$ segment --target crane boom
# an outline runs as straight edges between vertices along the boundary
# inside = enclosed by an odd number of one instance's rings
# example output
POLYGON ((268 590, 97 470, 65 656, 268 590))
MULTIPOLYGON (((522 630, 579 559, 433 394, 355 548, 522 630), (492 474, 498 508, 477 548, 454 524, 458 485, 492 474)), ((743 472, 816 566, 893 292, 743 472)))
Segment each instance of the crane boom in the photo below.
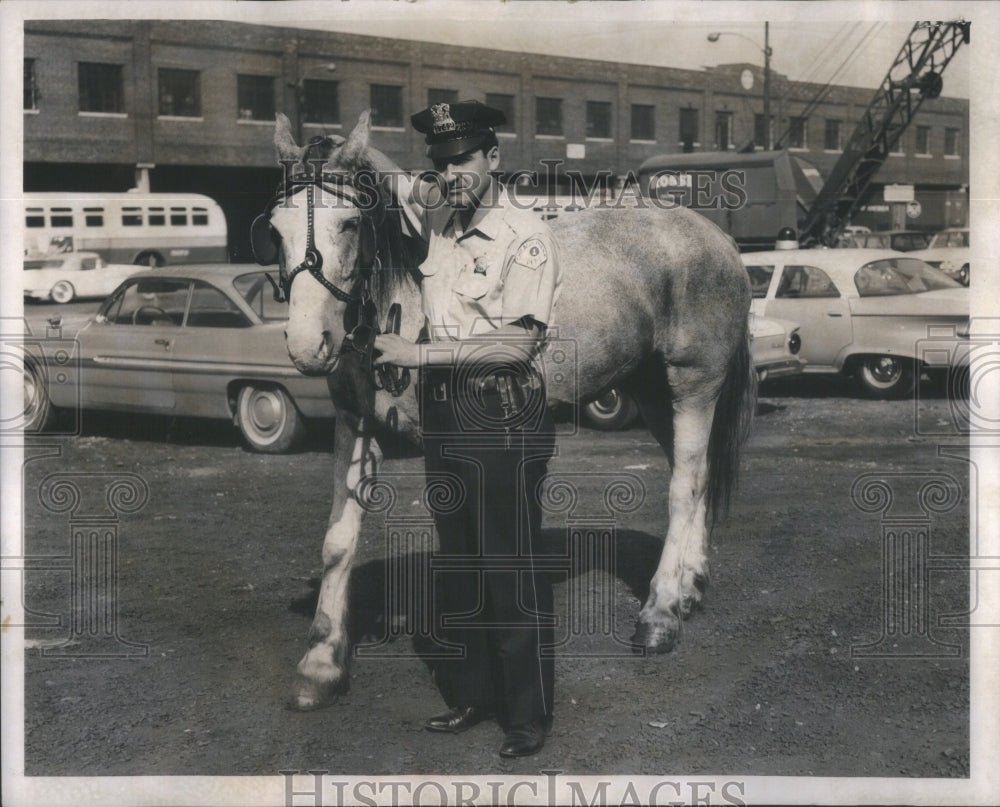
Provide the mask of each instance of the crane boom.
POLYGON ((917 22, 876 93, 800 227, 800 241, 804 246, 819 244, 833 246, 842 231, 865 201, 873 178, 901 137, 924 99, 939 97, 943 85, 941 74, 961 45, 970 41, 970 22, 917 22))

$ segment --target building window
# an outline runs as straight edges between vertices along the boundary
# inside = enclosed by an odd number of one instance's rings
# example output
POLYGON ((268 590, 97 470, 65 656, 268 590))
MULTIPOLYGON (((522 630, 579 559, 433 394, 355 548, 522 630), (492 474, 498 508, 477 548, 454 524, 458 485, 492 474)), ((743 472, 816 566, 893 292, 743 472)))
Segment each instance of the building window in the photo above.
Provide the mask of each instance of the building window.
POLYGON ((317 79, 305 79, 302 86, 302 118, 304 123, 337 125, 341 123, 340 116, 338 86, 338 82, 334 81, 317 79))
POLYGON ((770 148, 773 142, 774 124, 774 117, 770 116, 769 124, 765 132, 765 120, 763 114, 754 114, 754 142, 756 146, 762 149, 766 149, 770 148))
POLYGON ((403 90, 402 86, 372 84, 370 88, 370 105, 373 111, 372 125, 389 128, 403 128, 403 90))
POLYGON ((655 115, 654 106, 650 105, 636 104, 632 104, 631 109, 631 124, 630 139, 637 141, 655 141, 656 137, 655 132, 655 115))
POLYGON ((538 97, 536 101, 536 134, 557 136, 563 134, 562 112, 562 99, 556 98, 548 98, 538 97))
POLYGON ((959 144, 960 138, 959 133, 959 129, 955 128, 945 128, 944 151, 945 156, 959 156, 959 144))
POLYGON ((732 143, 732 112, 726 111, 717 111, 715 119, 715 147, 719 150, 728 150, 732 143))
POLYGON ((23 89, 24 93, 23 109, 28 110, 38 110, 38 104, 39 96, 37 84, 36 69, 36 59, 24 58, 24 65, 23 89))
POLYGON ((196 118, 201 116, 200 95, 200 75, 198 71, 166 68, 159 68, 158 73, 159 115, 174 117, 192 117, 196 118))
POLYGON ((113 113, 124 113, 123 71, 121 64, 85 63, 81 62, 78 66, 79 108, 80 112, 113 113))
POLYGON ((275 81, 272 76, 248 75, 238 75, 238 107, 240 120, 256 120, 273 122, 275 115, 275 98, 274 87, 275 81))
POLYGON ((427 90, 427 99, 428 106, 440 103, 455 104, 458 100, 458 94, 457 90, 443 89, 432 89, 427 90))
POLYGON ((698 140, 699 118, 697 109, 681 109, 679 112, 679 134, 683 152, 692 152, 698 140))
POLYGON ((587 101, 586 114, 586 134, 587 138, 610 139, 612 135, 612 106, 610 102, 594 101, 587 101))
POLYGON ((515 119, 514 96, 509 94, 487 93, 485 103, 489 106, 500 110, 504 113, 509 130, 516 131, 515 119))
POLYGON ((824 150, 831 151, 838 151, 842 150, 841 133, 841 121, 834 119, 826 119, 824 133, 824 150))
POLYGON ((808 149, 808 140, 807 136, 808 132, 808 118, 804 117, 790 117, 789 124, 788 144, 789 148, 808 149))
POLYGON ((917 125, 915 132, 915 138, 916 144, 915 153, 922 155, 930 155, 930 127, 917 125))

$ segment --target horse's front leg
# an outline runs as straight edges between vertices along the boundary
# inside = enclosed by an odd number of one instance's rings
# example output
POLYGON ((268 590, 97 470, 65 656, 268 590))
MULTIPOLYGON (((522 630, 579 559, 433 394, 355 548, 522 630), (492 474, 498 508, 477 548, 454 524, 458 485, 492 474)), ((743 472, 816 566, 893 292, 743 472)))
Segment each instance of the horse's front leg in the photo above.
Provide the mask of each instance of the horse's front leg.
POLYGON ((292 698, 292 706, 299 710, 312 710, 329 705, 349 687, 349 639, 347 631, 349 580, 365 510, 357 499, 358 485, 363 478, 374 475, 382 455, 376 441, 363 433, 363 421, 342 414, 337 419, 334 449, 334 501, 322 549, 323 570, 316 613, 308 635, 309 649, 299 663, 292 698))
POLYGON ((706 404, 688 400, 674 403, 673 470, 669 486, 669 527, 657 569, 651 581, 649 596, 640 612, 634 642, 653 652, 669 652, 680 639, 681 621, 700 600, 708 582, 706 505, 708 481, 708 448, 715 402, 706 404))

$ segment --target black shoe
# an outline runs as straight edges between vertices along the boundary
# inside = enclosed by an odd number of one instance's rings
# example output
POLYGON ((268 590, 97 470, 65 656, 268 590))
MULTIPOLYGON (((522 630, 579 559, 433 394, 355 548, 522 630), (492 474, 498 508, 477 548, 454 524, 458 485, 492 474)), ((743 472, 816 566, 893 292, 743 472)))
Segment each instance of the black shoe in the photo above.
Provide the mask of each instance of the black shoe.
POLYGON ((539 752, 544 745, 547 730, 545 721, 535 720, 512 727, 505 733, 504 740, 499 752, 502 757, 513 758, 530 756, 539 752))
POLYGON ((469 707, 455 707, 444 713, 428 719, 424 724, 425 728, 431 731, 458 733, 465 731, 486 719, 492 717, 492 711, 483 707, 471 706, 469 707))

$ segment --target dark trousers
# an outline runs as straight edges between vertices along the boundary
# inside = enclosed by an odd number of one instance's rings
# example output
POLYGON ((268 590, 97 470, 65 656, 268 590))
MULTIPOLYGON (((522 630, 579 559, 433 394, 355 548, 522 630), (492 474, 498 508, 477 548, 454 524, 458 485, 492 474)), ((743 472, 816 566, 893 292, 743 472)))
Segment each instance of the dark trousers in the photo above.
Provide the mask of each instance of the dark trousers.
POLYGON ((554 428, 551 414, 543 404, 536 416, 509 429, 489 413, 479 418, 477 407, 494 407, 491 395, 466 396, 437 371, 423 374, 422 391, 425 466, 429 482, 450 475, 462 492, 460 505, 439 507, 435 519, 440 547, 436 555, 449 570, 435 572, 434 627, 439 639, 462 648, 462 657, 438 662, 435 678, 448 705, 495 707, 502 725, 513 726, 536 719, 550 719, 553 711, 554 660, 551 655, 554 638, 554 613, 551 581, 547 572, 533 569, 533 557, 540 552, 541 511, 537 491, 554 450, 554 428))

